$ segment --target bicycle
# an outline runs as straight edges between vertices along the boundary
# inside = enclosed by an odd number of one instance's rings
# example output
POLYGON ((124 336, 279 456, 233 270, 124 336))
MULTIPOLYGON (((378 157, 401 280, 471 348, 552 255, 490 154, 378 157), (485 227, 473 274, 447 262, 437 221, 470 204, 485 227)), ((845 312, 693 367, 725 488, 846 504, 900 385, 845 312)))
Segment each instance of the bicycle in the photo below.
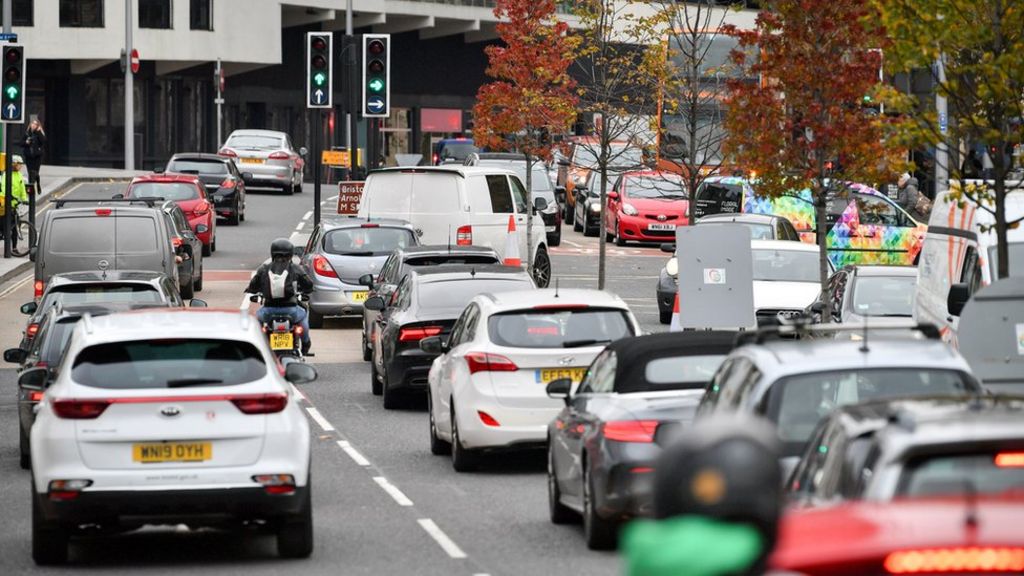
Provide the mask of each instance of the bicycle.
POLYGON ((17 240, 17 246, 12 245, 12 254, 17 257, 23 257, 29 254, 32 247, 37 240, 36 232, 34 226, 30 223, 28 214, 29 208, 28 203, 19 203, 15 211, 15 218, 13 223, 13 238, 17 240))

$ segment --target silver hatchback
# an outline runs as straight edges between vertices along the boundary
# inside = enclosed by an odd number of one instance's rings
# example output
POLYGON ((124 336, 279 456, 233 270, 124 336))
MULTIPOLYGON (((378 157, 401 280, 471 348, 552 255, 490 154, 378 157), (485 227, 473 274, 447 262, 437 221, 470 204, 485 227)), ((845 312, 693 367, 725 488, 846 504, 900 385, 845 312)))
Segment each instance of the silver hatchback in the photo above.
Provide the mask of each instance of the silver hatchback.
POLYGON ((282 132, 266 130, 234 130, 218 153, 219 155, 233 158, 241 172, 251 173, 251 180, 245 183, 252 187, 264 187, 279 188, 288 193, 300 193, 302 188, 305 148, 295 149, 288 135, 282 132))

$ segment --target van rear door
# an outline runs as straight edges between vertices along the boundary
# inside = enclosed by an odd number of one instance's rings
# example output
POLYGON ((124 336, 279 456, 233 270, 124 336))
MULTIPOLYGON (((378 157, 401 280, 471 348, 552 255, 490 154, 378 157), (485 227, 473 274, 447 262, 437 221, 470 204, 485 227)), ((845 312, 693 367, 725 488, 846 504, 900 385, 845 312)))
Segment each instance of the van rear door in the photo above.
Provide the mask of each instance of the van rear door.
POLYGON ((47 225, 46 253, 40 256, 44 259, 42 267, 44 282, 54 274, 78 271, 133 269, 167 273, 166 267, 169 256, 161 243, 155 215, 117 215, 116 210, 101 208, 94 214, 84 213, 55 218, 47 225))

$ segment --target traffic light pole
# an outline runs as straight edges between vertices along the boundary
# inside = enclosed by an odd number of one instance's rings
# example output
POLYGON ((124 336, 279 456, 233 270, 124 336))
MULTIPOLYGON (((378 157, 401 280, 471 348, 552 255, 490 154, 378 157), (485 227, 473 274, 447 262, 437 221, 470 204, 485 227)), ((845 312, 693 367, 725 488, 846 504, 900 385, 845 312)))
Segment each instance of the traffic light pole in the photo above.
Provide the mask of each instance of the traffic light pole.
POLYGON ((13 149, 11 136, 13 131, 7 126, 4 137, 4 148, 6 153, 4 171, 4 199, 3 199, 5 211, 3 221, 4 239, 3 258, 12 258, 12 236, 15 231, 13 226, 14 218, 14 212, 12 208, 12 164, 13 149))
POLYGON ((312 123, 314 132, 313 147, 314 181, 314 217, 313 215, 314 226, 319 225, 321 217, 321 144, 323 128, 323 115, 321 109, 313 109, 314 122, 312 123))

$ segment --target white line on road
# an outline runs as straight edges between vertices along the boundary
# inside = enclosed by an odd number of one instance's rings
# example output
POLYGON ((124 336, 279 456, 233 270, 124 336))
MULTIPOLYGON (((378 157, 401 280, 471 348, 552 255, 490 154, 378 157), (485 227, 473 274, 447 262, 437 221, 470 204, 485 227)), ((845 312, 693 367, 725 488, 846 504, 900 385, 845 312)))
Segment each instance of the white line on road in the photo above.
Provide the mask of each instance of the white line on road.
POLYGON ((406 507, 413 506, 413 502, 402 492, 395 486, 388 481, 385 477, 378 476, 372 478, 383 490, 395 500, 398 505, 406 507))
POLYGON ((5 297, 27 283, 33 279, 33 275, 27 275, 27 276, 18 281, 0 294, 0 299, 5 297))
POLYGON ((359 466, 370 466, 370 462, 357 450, 347 441, 337 441, 338 446, 359 466))
POLYGON ((304 220, 299 222, 295 230, 297 232, 298 232, 302 231, 305 226, 306 222, 304 220))
POLYGON ((439 528, 434 521, 428 518, 418 519, 420 525, 438 544, 451 558, 458 559, 467 558, 466 553, 439 528))
POLYGON ((308 211, 302 218, 303 221, 308 220, 312 217, 313 213, 312 211, 308 211))
POLYGON ((582 245, 567 239, 563 239, 563 242, 567 244, 571 245, 577 248, 583 248, 583 246, 582 245))
POLYGON ((299 389, 292 383, 289 383, 289 385, 295 394, 297 395, 308 402, 309 402, 309 400, 307 396, 299 389))
POLYGON ((335 429, 333 425, 328 421, 323 416, 315 407, 307 407, 306 409, 312 419, 325 431, 334 431, 335 429))

